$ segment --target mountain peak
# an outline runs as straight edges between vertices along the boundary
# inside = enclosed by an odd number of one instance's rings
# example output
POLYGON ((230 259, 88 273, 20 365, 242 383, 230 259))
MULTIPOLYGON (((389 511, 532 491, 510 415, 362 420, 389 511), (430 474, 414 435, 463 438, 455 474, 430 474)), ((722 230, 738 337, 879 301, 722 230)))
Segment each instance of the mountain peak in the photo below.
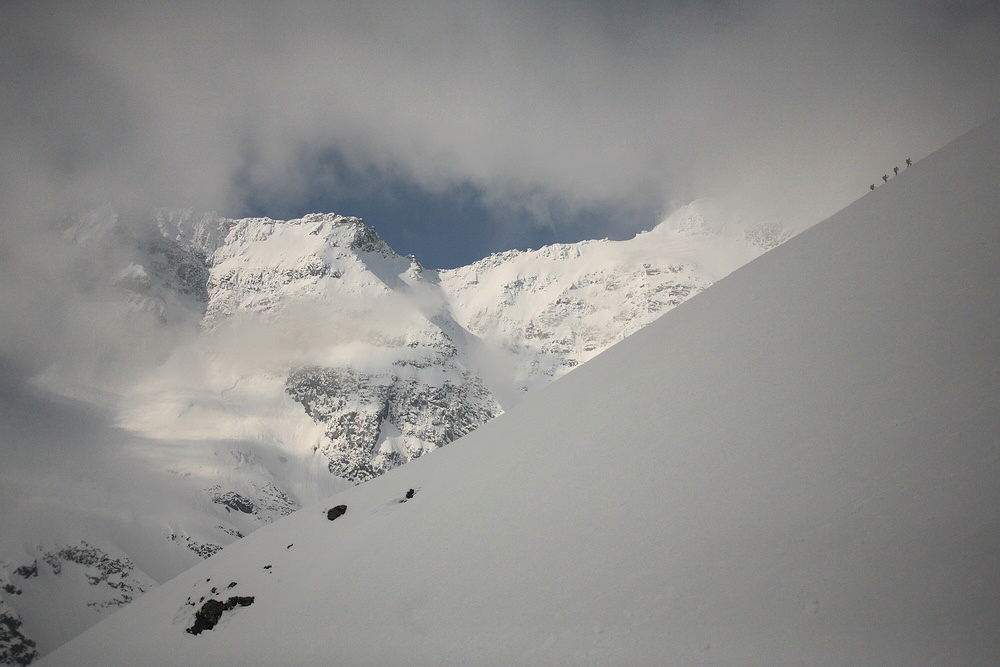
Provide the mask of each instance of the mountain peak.
POLYGON ((345 216, 333 213, 313 213, 296 220, 290 220, 286 224, 293 224, 316 225, 309 234, 322 236, 332 245, 340 245, 359 252, 377 253, 386 256, 391 256, 396 254, 379 236, 373 227, 367 226, 362 218, 351 216, 345 216))
POLYGON ((500 417, 439 452, 265 527, 172 580, 44 659, 45 666, 159 664, 165 654, 183 664, 587 664, 998 664, 1000 572, 1000 461, 996 450, 1000 424, 1000 312, 997 308, 1000 200, 994 177, 1000 167, 1000 121, 964 136, 832 217, 743 268, 500 417), (248 606, 225 609, 220 624, 196 637, 185 634, 217 587, 231 585, 231 599, 254 601, 248 606))

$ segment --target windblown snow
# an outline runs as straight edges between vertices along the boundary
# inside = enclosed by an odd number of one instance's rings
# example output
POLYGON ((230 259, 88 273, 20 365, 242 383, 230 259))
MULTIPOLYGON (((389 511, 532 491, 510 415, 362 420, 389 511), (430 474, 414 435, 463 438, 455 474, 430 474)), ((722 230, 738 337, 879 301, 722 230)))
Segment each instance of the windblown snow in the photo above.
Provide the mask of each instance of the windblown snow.
MULTIPOLYGON (((1000 119, 960 138, 834 216, 757 259, 433 456, 421 458, 258 530, 149 593, 42 660, 45 666, 197 664, 230 665, 814 664, 855 665, 997 664, 1000 660, 1000 310, 995 305, 1000 286, 1000 119)), ((534 316, 519 294, 548 284, 544 272, 535 272, 499 306, 471 294, 452 303, 449 316, 468 330, 503 337, 528 319, 551 324, 551 337, 529 340, 536 361, 517 381, 529 383, 586 347, 592 333, 562 333, 559 309, 534 316)), ((518 269, 495 259, 435 278, 434 284, 494 279, 510 285, 518 269)), ((541 250, 541 257, 590 251, 585 247, 541 250)), ((581 273, 571 278, 583 291, 600 289, 581 273)))

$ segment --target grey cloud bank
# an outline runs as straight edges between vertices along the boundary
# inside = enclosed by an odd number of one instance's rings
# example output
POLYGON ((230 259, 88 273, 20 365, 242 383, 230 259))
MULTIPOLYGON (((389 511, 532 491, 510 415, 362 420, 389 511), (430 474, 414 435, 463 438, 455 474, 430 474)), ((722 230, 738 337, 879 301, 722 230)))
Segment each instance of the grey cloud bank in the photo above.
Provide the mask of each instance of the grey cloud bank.
POLYGON ((53 330, 87 326, 65 320, 64 297, 88 289, 74 258, 55 248, 53 221, 110 201, 123 216, 157 206, 192 207, 236 216, 250 205, 288 209, 325 191, 334 201, 346 184, 323 166, 324 156, 335 151, 352 170, 372 180, 397 179, 438 194, 468 184, 488 207, 521 212, 513 229, 482 229, 483 234, 516 247, 532 225, 552 224, 551 211, 623 211, 605 224, 608 235, 634 232, 635 210, 662 213, 695 197, 716 196, 749 215, 776 216, 801 225, 815 222, 856 198, 903 157, 919 158, 996 112, 1000 98, 1000 10, 993 3, 901 2, 773 3, 294 3, 106 3, 8 2, 2 8, 0 75, 6 93, 0 102, 0 256, 3 355, 60 342, 53 330))

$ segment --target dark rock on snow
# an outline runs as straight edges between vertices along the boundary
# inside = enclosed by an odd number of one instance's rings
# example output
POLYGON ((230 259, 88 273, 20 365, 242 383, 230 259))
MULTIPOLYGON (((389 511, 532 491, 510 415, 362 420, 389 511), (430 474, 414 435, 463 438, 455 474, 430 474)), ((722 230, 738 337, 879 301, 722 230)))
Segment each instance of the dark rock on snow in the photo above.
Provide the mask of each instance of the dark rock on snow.
POLYGON ((256 599, 252 596, 232 596, 225 602, 215 599, 210 599, 204 603, 201 609, 196 612, 194 624, 186 631, 191 634, 198 635, 203 631, 213 629, 221 619, 223 612, 240 607, 250 606, 256 599))

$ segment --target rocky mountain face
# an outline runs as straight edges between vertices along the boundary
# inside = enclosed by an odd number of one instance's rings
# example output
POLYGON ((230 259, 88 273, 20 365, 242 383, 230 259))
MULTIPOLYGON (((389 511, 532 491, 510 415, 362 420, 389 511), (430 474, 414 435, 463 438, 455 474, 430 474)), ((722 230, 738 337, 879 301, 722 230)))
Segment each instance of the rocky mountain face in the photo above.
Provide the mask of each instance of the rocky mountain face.
POLYGON ((0 562, 0 588, 3 592, 0 602, 0 664, 27 665, 40 655, 39 647, 24 627, 21 611, 26 611, 27 620, 35 627, 48 624, 59 625, 66 623, 65 616, 76 616, 85 623, 67 621, 81 631, 106 614, 127 605, 137 596, 155 587, 157 583, 141 572, 136 572, 134 563, 128 557, 111 555, 102 549, 82 541, 74 545, 64 545, 56 549, 40 550, 39 559, 13 567, 0 562), (63 580, 73 580, 75 592, 83 594, 75 599, 52 600, 49 588, 63 580))
POLYGON ((405 373, 406 365, 381 373, 360 373, 348 368, 303 367, 292 372, 286 383, 287 394, 303 406, 308 416, 325 426, 326 440, 319 450, 329 461, 329 469, 333 474, 351 481, 362 481, 373 478, 434 448, 442 446, 470 432, 499 413, 499 405, 479 379, 456 367, 453 360, 445 360, 438 366, 444 376, 460 374, 460 381, 424 379, 405 373))
POLYGON ((96 256, 93 283, 107 285, 101 307, 113 326, 157 352, 125 353, 129 374, 85 375, 80 359, 57 363, 35 383, 47 391, 91 403, 101 397, 101 409, 114 415, 115 463, 137 480, 114 495, 100 512, 81 510, 72 530, 53 520, 51 530, 1 526, 21 542, 0 545, 0 664, 25 664, 100 619, 102 615, 265 524, 350 485, 370 479, 459 438, 669 310, 790 235, 778 227, 740 225, 699 201, 629 241, 591 241, 495 254, 463 268, 435 271, 395 252, 358 218, 322 213, 287 221, 258 218, 235 220, 183 211, 157 211, 147 220, 125 222, 108 210, 80 219, 64 235, 81 253, 96 256))
POLYGON ((231 328, 260 327, 281 337, 300 338, 294 357, 264 371, 282 375, 286 394, 325 432, 316 450, 327 460, 330 473, 352 482, 362 482, 464 435, 500 413, 501 407, 480 377, 469 370, 459 345, 440 323, 449 321, 445 297, 414 259, 397 256, 361 219, 330 215, 313 215, 289 222, 256 219, 237 221, 213 257, 207 284, 208 301, 202 326, 208 335, 232 336, 231 328))

